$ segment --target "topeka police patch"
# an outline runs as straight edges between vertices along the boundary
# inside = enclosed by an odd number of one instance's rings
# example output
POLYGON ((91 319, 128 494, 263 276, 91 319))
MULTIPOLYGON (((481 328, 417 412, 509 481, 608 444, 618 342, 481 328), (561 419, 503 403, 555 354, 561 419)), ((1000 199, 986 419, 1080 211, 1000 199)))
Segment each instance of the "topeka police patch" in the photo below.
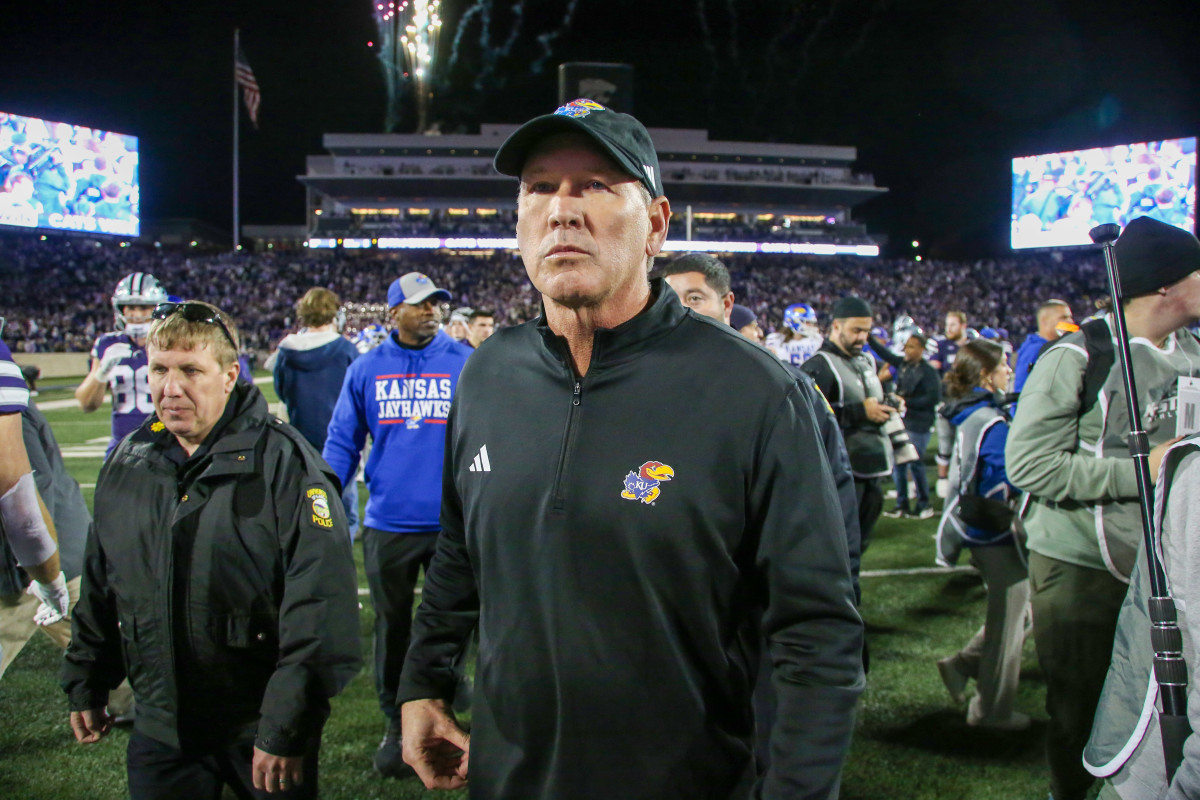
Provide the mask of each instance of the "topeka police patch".
POLYGON ((637 472, 631 471, 625 476, 621 498, 631 500, 639 500, 645 504, 653 504, 661 493, 660 484, 672 480, 674 473, 673 469, 669 466, 656 461, 646 461, 637 472))
POLYGON ((333 521, 327 494, 323 489, 314 487, 307 490, 306 495, 311 504, 312 522, 324 528, 333 528, 333 521))

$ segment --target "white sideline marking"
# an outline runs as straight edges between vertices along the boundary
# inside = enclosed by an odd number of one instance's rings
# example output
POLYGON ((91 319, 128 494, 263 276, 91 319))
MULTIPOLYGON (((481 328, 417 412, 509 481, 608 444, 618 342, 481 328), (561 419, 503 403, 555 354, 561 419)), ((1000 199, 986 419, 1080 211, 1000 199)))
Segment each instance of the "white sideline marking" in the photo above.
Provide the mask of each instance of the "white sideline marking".
POLYGON ((943 575, 977 573, 977 569, 970 566, 962 566, 960 567, 927 567, 885 570, 869 570, 860 572, 860 578, 890 577, 896 576, 942 574, 943 575))
MULTIPOLYGON (((889 570, 870 570, 861 572, 859 577, 889 577, 896 576, 942 574, 948 575, 978 573, 977 569, 970 566, 948 568, 942 567, 927 567, 889 570)), ((369 590, 365 588, 358 588, 358 596, 369 596, 369 590)), ((414 590, 414 595, 418 596, 422 595, 422 588, 417 586, 414 590)))
MULTIPOLYGON (((77 407, 78 403, 74 398, 58 400, 37 403, 37 407, 42 411, 53 410, 58 410, 77 407)), ((261 384, 273 382, 273 376, 260 376, 253 379, 256 385, 261 384)), ((111 404, 111 396, 106 394, 103 399, 101 405, 111 404)))

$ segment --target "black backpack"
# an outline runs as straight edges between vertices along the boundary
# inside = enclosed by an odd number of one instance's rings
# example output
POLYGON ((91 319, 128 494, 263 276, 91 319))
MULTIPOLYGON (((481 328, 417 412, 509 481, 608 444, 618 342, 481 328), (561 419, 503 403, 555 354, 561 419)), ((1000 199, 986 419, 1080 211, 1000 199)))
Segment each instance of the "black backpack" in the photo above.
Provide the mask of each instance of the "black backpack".
MULTIPOLYGON (((1088 358, 1083 377, 1078 416, 1081 417, 1095 405, 1100 390, 1106 381, 1115 361, 1115 352, 1109 327, 1104 319, 1093 319, 1085 322, 1080 326, 1084 334, 1084 343, 1088 358)), ((1039 350, 1030 367, 1030 374, 1043 354, 1061 340, 1047 341, 1039 350)))

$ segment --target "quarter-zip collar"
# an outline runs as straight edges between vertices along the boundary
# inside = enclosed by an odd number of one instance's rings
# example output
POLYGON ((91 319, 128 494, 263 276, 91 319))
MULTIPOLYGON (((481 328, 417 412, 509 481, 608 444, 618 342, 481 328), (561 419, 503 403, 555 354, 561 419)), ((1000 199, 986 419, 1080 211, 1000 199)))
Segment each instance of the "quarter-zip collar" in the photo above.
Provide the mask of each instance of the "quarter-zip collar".
MULTIPOLYGON (((588 373, 597 368, 625 362, 639 357, 677 327, 687 316, 688 310, 681 304, 673 291, 666 290, 665 280, 660 278, 650 281, 652 302, 643 311, 616 327, 597 329, 593 334, 593 346, 588 373)), ((564 338, 554 333, 549 327, 543 303, 542 313, 535 325, 546 348, 555 359, 569 366, 568 357, 569 349, 564 338)))

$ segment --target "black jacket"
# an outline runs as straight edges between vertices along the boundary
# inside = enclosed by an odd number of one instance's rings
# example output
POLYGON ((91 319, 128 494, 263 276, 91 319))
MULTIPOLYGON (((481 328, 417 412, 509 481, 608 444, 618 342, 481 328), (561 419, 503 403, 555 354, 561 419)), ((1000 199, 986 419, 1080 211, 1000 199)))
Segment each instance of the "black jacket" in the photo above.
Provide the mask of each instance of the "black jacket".
POLYGON ((449 696, 455 682, 453 664, 478 618, 480 641, 472 724, 471 793, 474 798, 742 798, 754 789, 752 689, 761 639, 767 639, 779 700, 770 771, 758 787, 766 797, 822 797, 835 782, 850 738, 855 702, 864 685, 861 667, 862 623, 855 609, 841 510, 810 405, 780 361, 729 328, 690 312, 656 279, 652 306, 615 329, 597 331, 587 376, 575 379, 564 342, 541 321, 501 330, 485 342, 464 368, 449 422, 443 490, 442 534, 427 579, 397 700, 449 696))
POLYGON ((137 702, 136 728, 145 735, 186 751, 227 745, 231 738, 257 730, 256 746, 275 755, 301 756, 328 716, 330 699, 360 668, 356 575, 339 488, 324 462, 298 432, 270 415, 258 388, 236 386, 225 415, 198 452, 182 466, 172 456, 183 451, 154 415, 122 442, 101 470, 95 495, 93 528, 87 543, 81 597, 73 612, 73 635, 61 673, 72 711, 102 707, 109 692, 128 674, 137 702))
POLYGON ((917 363, 905 362, 899 367, 896 379, 896 393, 905 400, 906 411, 904 418, 905 426, 910 430, 920 432, 929 432, 933 427, 936 417, 936 410, 941 398, 941 378, 935 368, 922 357, 917 363))

